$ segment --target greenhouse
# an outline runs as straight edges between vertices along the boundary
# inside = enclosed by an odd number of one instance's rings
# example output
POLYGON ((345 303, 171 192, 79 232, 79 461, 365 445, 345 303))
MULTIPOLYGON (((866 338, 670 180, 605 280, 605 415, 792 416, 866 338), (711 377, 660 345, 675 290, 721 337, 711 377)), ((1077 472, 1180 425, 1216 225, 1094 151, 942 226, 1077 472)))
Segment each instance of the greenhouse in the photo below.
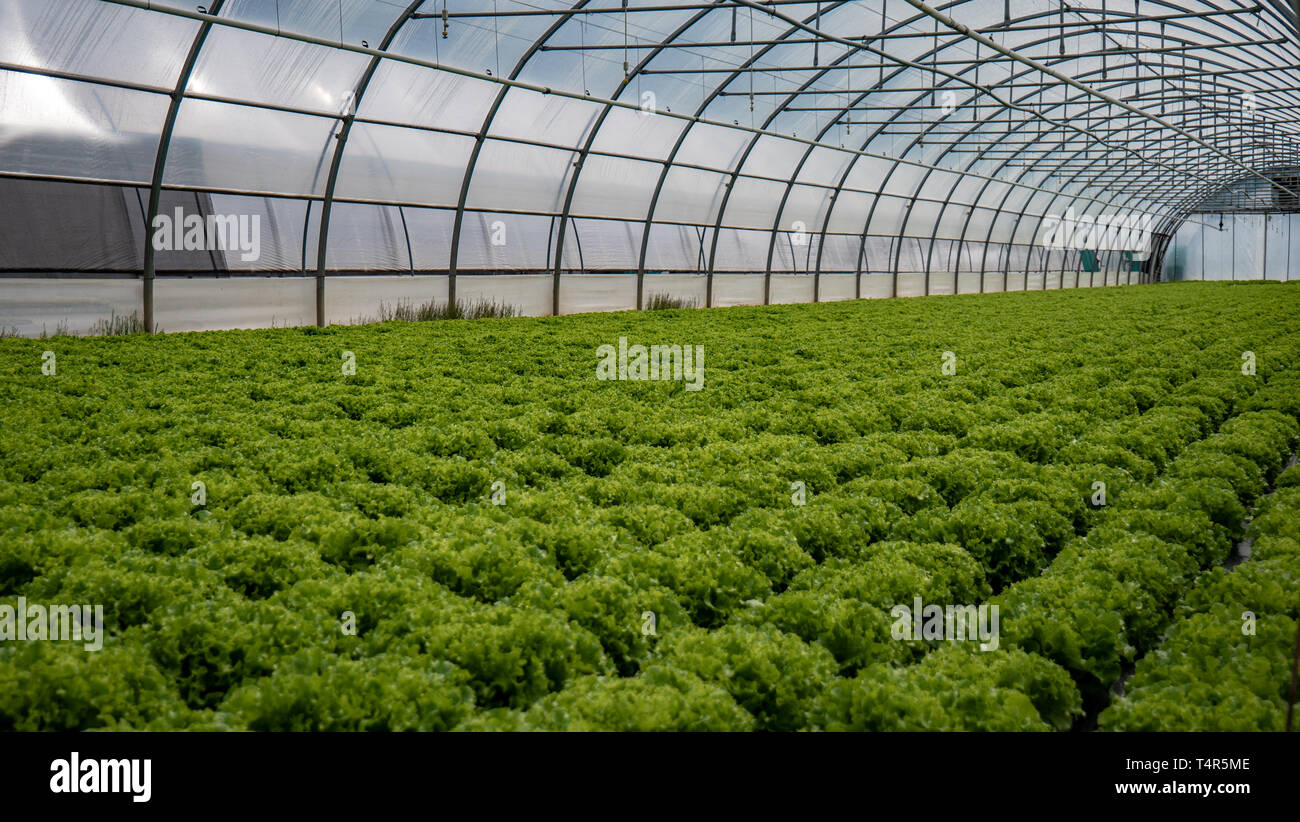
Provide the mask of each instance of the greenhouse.
POLYGON ((1299 275, 1296 11, 1284 1, 1067 3, 1043 0, 793 2, 515 2, 511 0, 214 0, 203 7, 179 0, 6 0, 0 7, 0 295, 0 326, 27 336, 60 326, 79 332, 112 315, 132 315, 161 331, 342 323, 379 316, 381 303, 490 299, 531 315, 639 308, 655 293, 707 306, 1080 287, 1179 279, 1288 278, 1299 275), (1051 243, 1045 225, 1076 216, 1080 222, 1111 218, 1133 230, 1060 232, 1051 243))
MULTIPOLYGON (((1053 768, 1034 785, 1080 799, 1199 776, 1206 795, 1283 788, 1295 751, 1268 760, 1257 741, 1300 728, 1300 12, 1290 0, 204 0, 0 0, 0 731, 332 731, 1044 731, 1049 743, 1010 733, 949 754, 868 740, 894 758, 862 773, 974 762, 988 795, 1020 797, 1024 769, 1053 768), (1169 772, 1159 755, 1258 765, 1230 774, 1169 772)), ((391 781, 445 790, 444 763, 512 774, 556 763, 650 764, 678 760, 635 752, 511 764, 448 736, 370 752, 326 734, 104 734, 96 746, 41 732, 0 753, 0 769, 28 774, 51 744, 49 793, 76 792, 78 767, 139 750, 159 759, 157 804, 181 795, 177 762, 245 800, 262 774, 307 769, 268 790, 293 796, 339 766, 341 784, 385 785, 352 770, 409 759, 420 775, 391 781)))

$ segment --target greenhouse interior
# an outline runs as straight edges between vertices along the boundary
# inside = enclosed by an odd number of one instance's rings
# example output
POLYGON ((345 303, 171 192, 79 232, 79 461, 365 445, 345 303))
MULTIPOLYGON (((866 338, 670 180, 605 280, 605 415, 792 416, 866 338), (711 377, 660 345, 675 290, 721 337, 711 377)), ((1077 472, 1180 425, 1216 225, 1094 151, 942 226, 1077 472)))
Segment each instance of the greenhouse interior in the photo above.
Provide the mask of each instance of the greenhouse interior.
MULTIPOLYGON (((1134 732, 1281 732, 1297 730, 1300 618, 1300 0, 0 0, 0 707, 0 731, 1049 731, 1047 739, 1121 739, 1134 732)), ((1062 748, 1009 733, 952 754, 1044 769, 1034 786, 1087 797, 1132 792, 1265 793, 1293 761, 1250 735, 1141 743, 1169 759, 1196 747, 1218 773, 1147 768, 1117 741, 1062 748)), ((334 738, 281 734, 209 749, 186 734, 144 734, 133 748, 226 783, 231 801, 313 762, 367 760, 334 738)), ((75 754, 52 762, 49 792, 80 791, 75 754)), ((452 741, 437 756, 482 763, 452 741)))
POLYGON ((1077 7, 1053 0, 976 0, 931 6, 911 1, 681 3, 334 0, 214 0, 204 8, 179 0, 6 0, 0 7, 3 140, 0 144, 0 327, 28 336, 61 327, 79 333, 110 316, 130 316, 163 331, 345 323, 379 316, 381 303, 489 300, 535 315, 636 309, 660 293, 704 307, 1093 286, 1176 280, 1300 277, 1295 10, 1283 0, 1256 2, 1106 2, 1077 7), (1141 239, 1076 235, 1045 243, 1047 221, 1114 217, 1142 230, 1141 239))

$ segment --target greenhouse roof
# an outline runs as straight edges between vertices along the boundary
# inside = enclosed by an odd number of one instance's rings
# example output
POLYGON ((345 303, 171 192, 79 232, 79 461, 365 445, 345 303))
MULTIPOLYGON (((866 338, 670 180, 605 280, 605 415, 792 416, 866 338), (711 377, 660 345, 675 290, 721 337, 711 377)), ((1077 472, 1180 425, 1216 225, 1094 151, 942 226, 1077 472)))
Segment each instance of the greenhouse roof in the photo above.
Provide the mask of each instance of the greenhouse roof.
POLYGON ((0 173, 13 196, 38 197, 12 179, 125 187, 129 196, 95 205, 87 221, 123 221, 123 270, 141 245, 146 273, 160 266, 142 228, 189 192, 241 201, 260 197, 277 229, 266 266, 290 269, 367 268, 402 243, 392 239, 399 217, 411 266, 429 270, 789 268, 795 251, 778 237, 793 232, 817 238, 808 268, 850 270, 878 237, 899 255, 902 238, 992 246, 1033 243, 1043 220, 1065 212, 1150 214, 1164 233, 1226 187, 1253 180, 1254 206, 1290 208, 1296 199, 1300 66, 1295 9, 1286 2, 979 0, 930 5, 916 0, 643 2, 474 0, 212 0, 206 7, 167 0, 6 0, 0 4, 0 173), (491 240, 502 214, 527 241, 500 252, 491 240))

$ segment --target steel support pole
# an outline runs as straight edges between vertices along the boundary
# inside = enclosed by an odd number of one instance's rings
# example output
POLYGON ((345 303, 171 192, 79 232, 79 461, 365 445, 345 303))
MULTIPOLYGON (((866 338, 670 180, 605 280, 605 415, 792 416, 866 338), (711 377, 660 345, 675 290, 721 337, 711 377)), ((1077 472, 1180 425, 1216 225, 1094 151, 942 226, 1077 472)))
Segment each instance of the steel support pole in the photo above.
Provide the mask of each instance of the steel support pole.
MULTIPOLYGON (((159 212, 164 173, 175 125, 188 83, 212 26, 212 21, 202 21, 193 41, 175 87, 170 96, 169 108, 161 131, 151 178, 150 195, 144 228, 144 251, 142 281, 143 290, 142 305, 144 333, 153 334, 156 328, 155 316, 154 287, 156 272, 156 252, 153 241, 153 224, 159 212)), ((220 13, 224 0, 214 0, 209 13, 214 16, 220 13)))

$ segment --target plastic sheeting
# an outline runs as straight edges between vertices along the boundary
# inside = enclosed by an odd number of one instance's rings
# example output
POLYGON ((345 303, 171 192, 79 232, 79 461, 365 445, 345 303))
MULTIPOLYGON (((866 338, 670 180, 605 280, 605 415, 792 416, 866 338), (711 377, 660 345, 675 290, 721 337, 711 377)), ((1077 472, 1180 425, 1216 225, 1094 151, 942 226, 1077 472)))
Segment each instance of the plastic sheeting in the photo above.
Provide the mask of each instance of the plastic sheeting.
POLYGON ((1261 279, 1281 280, 1300 279, 1300 213, 1232 214, 1199 212, 1194 214, 1179 228, 1165 253, 1164 268, 1170 280, 1238 280, 1261 279))
MULTIPOLYGON (((1204 176, 1170 174, 1171 159, 1135 164, 1132 151, 1087 136, 1114 111, 1092 99, 1066 100, 1059 82, 1005 62, 900 0, 776 4, 767 12, 707 3, 620 9, 613 3, 499 0, 491 8, 475 0, 292 0, 225 0, 209 28, 180 0, 139 8, 111 0, 3 0, 0 17, 0 270, 9 274, 139 272, 151 236, 148 186, 158 171, 164 187, 158 213, 256 217, 262 233, 256 257, 212 247, 159 249, 158 274, 309 274, 315 272, 324 214, 330 212, 323 268, 335 275, 579 273, 695 276, 715 272, 715 303, 749 299, 749 281, 720 276, 771 273, 770 299, 811 299, 810 274, 853 274, 852 294, 873 295, 887 272, 889 295, 1026 287, 1074 287, 1078 255, 1042 252, 1043 221, 1066 214, 1150 213, 1171 229, 1181 218, 1179 192, 1204 189, 1204 176), (959 82, 897 61, 926 62, 985 85, 1048 119, 1009 109, 959 82), (782 16, 834 33, 852 32, 888 57, 815 38, 782 16), (173 91, 181 95, 169 142, 160 147, 173 91), (190 47, 199 46, 192 73, 184 71, 190 47), (452 14, 445 36, 437 14, 452 14)), ((1236 216, 1232 243, 1193 248, 1182 230, 1167 259, 1178 276, 1288 277, 1295 269, 1291 218, 1236 216)), ((1298 85, 1293 42, 1243 54, 1221 17, 1183 16, 1166 36, 1212 45, 1220 58, 1279 67, 1250 75, 1261 102, 1298 85)), ((1017 0, 1000 42, 1032 56, 1062 36, 1061 71, 1095 79, 1099 27, 1050 28, 1033 21, 1055 7, 1017 0)), ((1138 50, 1108 57, 1111 96, 1139 100, 1142 76, 1193 70, 1185 53, 1173 67, 1143 63, 1138 50)), ((1003 25, 1001 5, 972 0, 944 6, 945 13, 976 29, 1003 25)), ((1231 0, 1252 14, 1252 36, 1282 41, 1294 30, 1274 9, 1231 0)), ((610 283, 608 297, 581 297, 561 311, 620 304, 625 285, 610 283)), ((1095 283, 1133 280, 1113 253, 1095 283)), ((1166 27, 1140 24, 1141 44, 1155 47, 1166 27)), ((824 279, 818 296, 847 294, 845 281, 824 279)))

